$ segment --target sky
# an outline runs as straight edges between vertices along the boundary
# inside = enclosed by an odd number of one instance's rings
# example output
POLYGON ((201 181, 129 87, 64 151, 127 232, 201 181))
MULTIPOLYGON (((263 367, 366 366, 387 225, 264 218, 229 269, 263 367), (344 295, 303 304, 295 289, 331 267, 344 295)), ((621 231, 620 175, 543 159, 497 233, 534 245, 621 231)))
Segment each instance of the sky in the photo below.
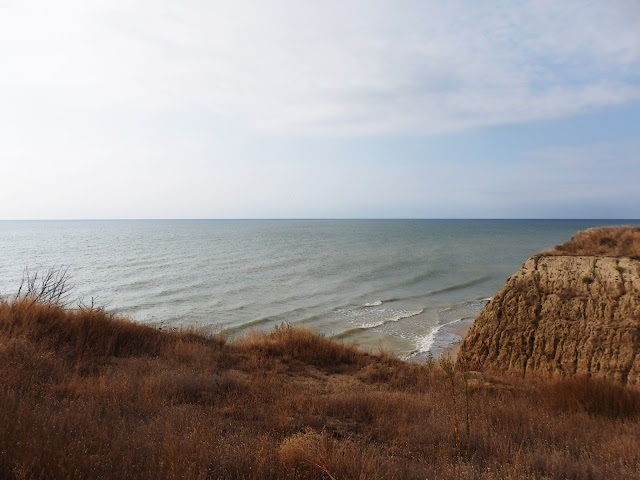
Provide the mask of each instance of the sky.
POLYGON ((60 0, 56 1, 0 0, 0 219, 207 218, 640 218, 640 3, 636 1, 541 1, 264 0, 60 0))

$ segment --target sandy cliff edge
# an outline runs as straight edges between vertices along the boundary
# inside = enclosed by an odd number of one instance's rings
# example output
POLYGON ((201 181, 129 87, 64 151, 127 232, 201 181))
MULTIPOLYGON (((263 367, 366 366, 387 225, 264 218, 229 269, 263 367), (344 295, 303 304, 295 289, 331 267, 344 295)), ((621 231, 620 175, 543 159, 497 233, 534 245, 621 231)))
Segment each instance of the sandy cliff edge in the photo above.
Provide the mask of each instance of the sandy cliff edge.
MULTIPOLYGON (((527 375, 561 376, 579 374, 597 375, 631 384, 640 384, 640 261, 635 253, 627 257, 596 255, 564 255, 560 245, 556 250, 531 257, 522 266, 520 270, 507 279, 504 287, 488 303, 472 325, 468 334, 462 343, 457 358, 458 364, 467 368, 485 368, 527 375)), ((615 247, 617 235, 606 235, 604 239, 615 247)), ((633 236, 640 238, 640 228, 624 227, 632 230, 633 236)))

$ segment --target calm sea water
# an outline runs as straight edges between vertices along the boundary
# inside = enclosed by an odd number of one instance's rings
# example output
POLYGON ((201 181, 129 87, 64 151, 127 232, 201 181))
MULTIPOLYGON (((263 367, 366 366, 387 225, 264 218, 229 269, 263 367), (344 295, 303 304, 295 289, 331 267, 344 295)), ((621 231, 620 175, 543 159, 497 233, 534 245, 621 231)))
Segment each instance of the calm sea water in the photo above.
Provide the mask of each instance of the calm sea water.
POLYGON ((437 356, 445 346, 456 340, 455 326, 478 315, 484 304, 531 254, 568 240, 577 230, 597 225, 635 223, 639 221, 515 220, 242 220, 144 221, 0 221, 0 295, 16 292, 26 266, 31 272, 67 266, 76 297, 88 303, 92 299, 109 310, 140 322, 178 327, 191 325, 229 331, 232 336, 254 329, 271 329, 283 323, 310 325, 321 333, 354 342, 369 349, 384 348, 408 358, 429 352, 437 356))

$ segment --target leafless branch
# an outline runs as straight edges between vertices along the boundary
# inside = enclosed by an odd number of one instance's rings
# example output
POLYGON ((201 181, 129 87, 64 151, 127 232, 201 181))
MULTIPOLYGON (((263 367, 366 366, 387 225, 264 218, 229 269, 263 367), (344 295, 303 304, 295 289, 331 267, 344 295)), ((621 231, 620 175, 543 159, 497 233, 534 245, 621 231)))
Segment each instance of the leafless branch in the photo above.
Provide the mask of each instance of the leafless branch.
POLYGON ((31 300, 34 303, 38 302, 58 305, 64 307, 68 306, 70 293, 73 287, 68 274, 68 267, 61 267, 59 268, 52 268, 42 272, 37 272, 31 273, 28 268, 25 268, 19 289, 15 297, 16 300, 24 298, 31 300))

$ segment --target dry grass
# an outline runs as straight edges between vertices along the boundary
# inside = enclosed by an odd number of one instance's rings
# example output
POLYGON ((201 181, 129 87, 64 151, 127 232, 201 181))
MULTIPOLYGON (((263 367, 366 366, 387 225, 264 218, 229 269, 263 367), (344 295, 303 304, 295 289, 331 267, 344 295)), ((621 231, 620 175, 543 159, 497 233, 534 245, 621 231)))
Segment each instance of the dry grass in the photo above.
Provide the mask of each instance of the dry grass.
POLYGON ((602 255, 620 257, 629 257, 635 259, 640 259, 640 227, 632 226, 614 226, 610 227, 599 227, 587 229, 576 233, 569 241, 543 253, 546 255, 602 255))
POLYGON ((610 382, 600 378, 594 378, 583 376, 576 376, 549 382, 541 391, 542 396, 549 406, 565 412, 586 412, 593 415, 600 415, 615 418, 623 418, 634 417, 640 414, 640 392, 624 388, 621 384, 610 382))
POLYGON ((303 330, 287 327, 229 344, 219 337, 183 332, 163 332, 95 311, 68 311, 54 305, 22 301, 0 303, 0 479, 42 478, 265 479, 455 479, 537 478, 542 479, 637 478, 640 471, 640 409, 637 390, 598 380, 579 378, 550 383, 471 375, 464 390, 460 373, 445 374, 439 366, 406 363, 387 355, 372 355, 303 330), (458 418, 458 432, 451 420, 458 418), (454 390, 457 398, 455 409, 452 400, 454 390))

